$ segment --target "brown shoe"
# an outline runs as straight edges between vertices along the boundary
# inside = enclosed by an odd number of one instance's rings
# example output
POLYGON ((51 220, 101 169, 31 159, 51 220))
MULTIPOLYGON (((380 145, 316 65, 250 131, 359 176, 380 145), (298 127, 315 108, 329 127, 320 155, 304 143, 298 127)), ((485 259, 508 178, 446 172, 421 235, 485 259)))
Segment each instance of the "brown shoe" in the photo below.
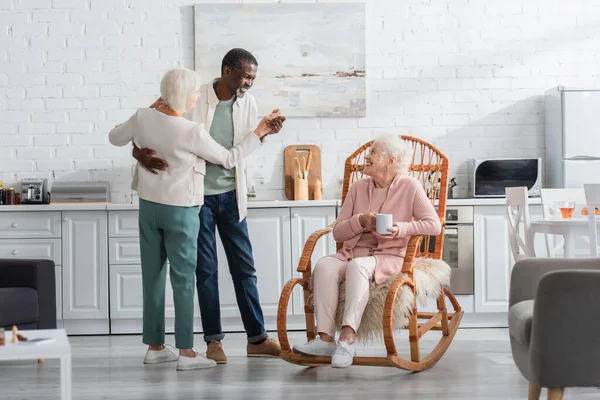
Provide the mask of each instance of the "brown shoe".
POLYGON ((248 357, 279 357, 281 352, 281 348, 279 344, 275 340, 271 338, 267 338, 265 341, 259 344, 255 344, 247 343, 247 353, 248 357))
POLYGON ((227 358, 223 350, 223 347, 221 341, 211 341, 208 345, 206 354, 206 358, 214 360, 218 364, 227 364, 227 358))

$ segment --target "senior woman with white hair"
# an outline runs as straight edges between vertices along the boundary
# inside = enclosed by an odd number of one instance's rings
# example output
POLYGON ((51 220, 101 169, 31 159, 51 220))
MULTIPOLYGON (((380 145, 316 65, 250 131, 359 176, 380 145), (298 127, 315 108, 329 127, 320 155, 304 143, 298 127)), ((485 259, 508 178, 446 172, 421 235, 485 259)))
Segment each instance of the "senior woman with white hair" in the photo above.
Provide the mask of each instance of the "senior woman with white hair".
POLYGON ((254 131, 249 133, 245 139, 229 150, 219 145, 201 125, 181 117, 195 106, 199 96, 200 80, 195 72, 187 69, 176 69, 167 72, 161 80, 160 88, 163 104, 154 108, 140 108, 126 122, 115 127, 109 134, 110 142, 118 147, 133 142, 138 148, 151 148, 168 163, 169 168, 161 174, 154 174, 137 165, 131 187, 139 194, 139 219, 143 298, 143 342, 149 346, 143 363, 152 364, 162 362, 177 361, 177 370, 186 370, 215 367, 217 363, 193 351, 193 322, 195 277, 199 223, 198 214, 199 206, 203 204, 205 160, 229 169, 261 146, 261 139, 272 132, 271 126, 279 117, 277 112, 263 118, 254 131), (179 357, 165 348, 165 307, 166 259, 170 261, 170 279, 173 290, 175 314, 175 344, 179 351, 179 357))
POLYGON ((313 299, 317 323, 318 338, 304 344, 294 346, 294 351, 301 354, 332 357, 331 366, 341 368, 350 366, 356 353, 356 333, 369 298, 370 281, 380 284, 401 271, 403 260, 410 237, 416 235, 438 235, 441 230, 441 224, 438 216, 419 181, 407 175, 412 159, 412 149, 397 135, 382 137, 374 141, 365 158, 364 174, 369 176, 353 183, 333 228, 333 237, 338 242, 343 242, 343 248, 335 254, 321 258, 316 264, 313 274, 313 299), (339 341, 334 341, 336 315, 340 283, 346 280, 345 307, 339 341), (393 214, 394 223, 389 235, 380 235, 375 232, 377 213, 393 214))

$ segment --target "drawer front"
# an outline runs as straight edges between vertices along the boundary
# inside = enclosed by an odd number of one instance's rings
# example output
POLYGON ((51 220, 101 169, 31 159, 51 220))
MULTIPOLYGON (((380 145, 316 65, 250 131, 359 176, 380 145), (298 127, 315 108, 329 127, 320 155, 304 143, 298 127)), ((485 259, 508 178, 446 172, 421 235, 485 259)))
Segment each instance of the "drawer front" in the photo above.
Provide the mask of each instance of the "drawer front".
POLYGON ((34 238, 61 238, 61 212, 0 212, 0 238, 7 238, 12 239, 21 238, 25 239, 34 238))
POLYGON ((61 239, 33 239, 29 240, 15 239, 2 239, 0 242, 0 258, 21 258, 44 259, 51 259, 57 265, 62 265, 61 244, 61 239))
POLYGON ((138 213, 137 211, 111 211, 109 214, 109 237, 139 237, 138 213))
POLYGON ((109 265, 118 264, 140 264, 141 260, 139 242, 138 238, 132 237, 134 238, 109 238, 109 265))

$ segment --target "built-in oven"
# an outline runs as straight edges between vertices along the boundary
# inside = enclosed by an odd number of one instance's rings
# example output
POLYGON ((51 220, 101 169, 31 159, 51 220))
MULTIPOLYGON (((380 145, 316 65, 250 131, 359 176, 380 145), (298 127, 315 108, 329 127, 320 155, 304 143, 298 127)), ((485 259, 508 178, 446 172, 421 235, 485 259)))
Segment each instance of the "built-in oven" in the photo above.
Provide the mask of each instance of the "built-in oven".
MULTIPOLYGON (((442 258, 451 268, 451 276, 449 288, 452 293, 456 295, 474 295, 474 265, 473 242, 473 206, 449 206, 446 210, 446 224, 444 232, 444 240, 442 258)), ((435 237, 432 237, 429 245, 431 253, 435 247, 435 237)))

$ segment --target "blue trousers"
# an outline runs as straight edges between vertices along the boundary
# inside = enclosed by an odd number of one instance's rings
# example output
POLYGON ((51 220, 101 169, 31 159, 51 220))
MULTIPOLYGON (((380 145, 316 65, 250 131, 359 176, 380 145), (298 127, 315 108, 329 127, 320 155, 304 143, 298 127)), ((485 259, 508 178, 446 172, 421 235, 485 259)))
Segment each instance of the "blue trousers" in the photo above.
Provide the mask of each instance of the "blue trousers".
POLYGON ((233 280, 237 303, 241 314, 243 324, 247 334, 249 343, 258 342, 268 337, 264 327, 264 319, 259 300, 256 271, 252 254, 252 248, 247 227, 246 218, 239 222, 239 214, 235 190, 221 194, 205 196, 204 203, 201 207, 199 215, 200 223, 197 251, 197 266, 196 271, 198 296, 205 341, 207 342, 224 339, 224 335, 222 331, 218 284, 218 265, 215 228, 217 228, 225 251, 231 276, 233 280))

